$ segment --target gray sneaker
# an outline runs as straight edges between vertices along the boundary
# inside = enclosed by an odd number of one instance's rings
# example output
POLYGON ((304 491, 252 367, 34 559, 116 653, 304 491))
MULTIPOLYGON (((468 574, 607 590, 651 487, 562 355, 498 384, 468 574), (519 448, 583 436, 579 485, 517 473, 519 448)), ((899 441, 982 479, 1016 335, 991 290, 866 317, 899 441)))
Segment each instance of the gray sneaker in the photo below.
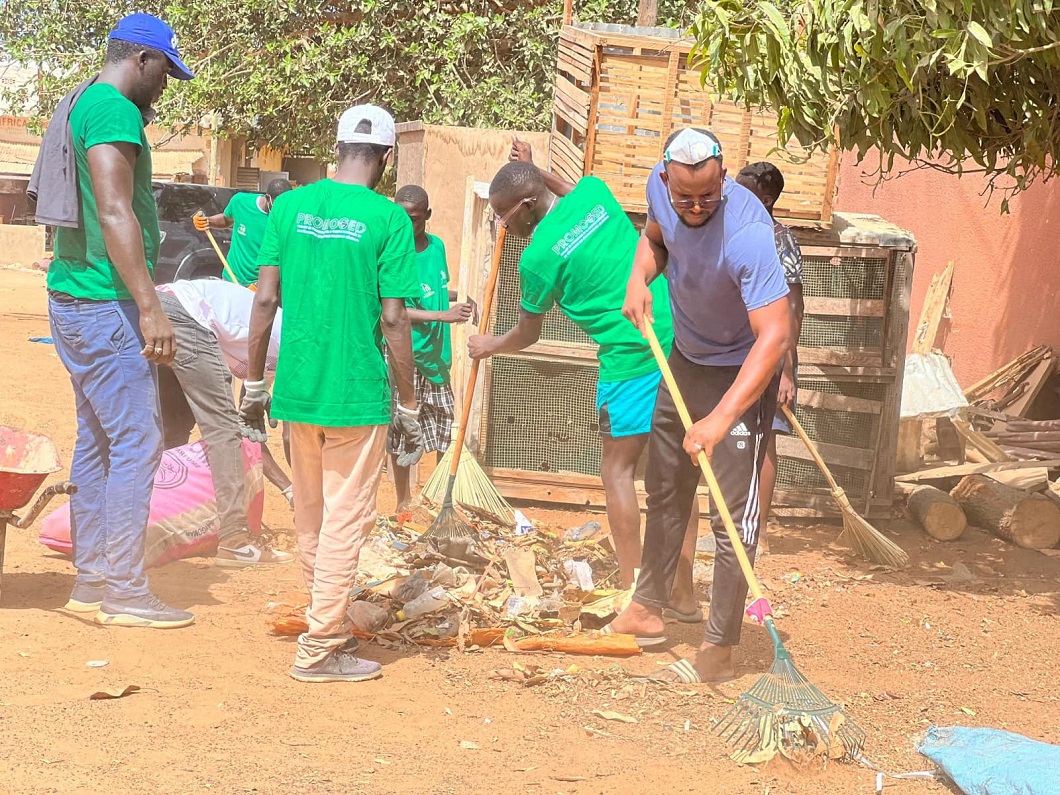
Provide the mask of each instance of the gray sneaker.
POLYGON ((194 617, 192 613, 170 607, 161 602, 155 595, 149 593, 143 596, 130 599, 120 599, 109 595, 105 597, 96 617, 97 623, 110 626, 143 627, 166 629, 184 627, 193 623, 194 617))
POLYGON ((382 674, 382 666, 378 663, 358 658, 341 647, 328 655, 323 661, 307 668, 293 667, 290 674, 294 679, 303 682, 358 682, 379 678, 382 674))
POLYGON ((65 606, 65 610, 76 613, 95 613, 100 609, 106 592, 106 583, 88 583, 76 582, 72 592, 65 606))

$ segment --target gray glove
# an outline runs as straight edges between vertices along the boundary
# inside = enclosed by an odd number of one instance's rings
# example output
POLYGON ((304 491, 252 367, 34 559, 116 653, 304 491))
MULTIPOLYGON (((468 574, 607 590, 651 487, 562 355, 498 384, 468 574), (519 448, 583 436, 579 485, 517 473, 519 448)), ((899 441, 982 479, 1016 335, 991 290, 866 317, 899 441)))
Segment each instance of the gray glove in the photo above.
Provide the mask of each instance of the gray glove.
MULTIPOLYGON (((241 432, 243 436, 255 442, 263 443, 267 441, 266 419, 271 408, 271 396, 265 380, 260 381, 244 381, 245 394, 239 409, 241 432)), ((275 422, 270 420, 271 427, 276 427, 275 422)))
POLYGON ((420 414, 418 410, 410 410, 398 403, 395 408, 391 422, 390 433, 392 437, 401 441, 393 451, 396 457, 396 463, 398 467, 407 468, 413 466, 421 459, 424 449, 423 431, 420 422, 420 414))

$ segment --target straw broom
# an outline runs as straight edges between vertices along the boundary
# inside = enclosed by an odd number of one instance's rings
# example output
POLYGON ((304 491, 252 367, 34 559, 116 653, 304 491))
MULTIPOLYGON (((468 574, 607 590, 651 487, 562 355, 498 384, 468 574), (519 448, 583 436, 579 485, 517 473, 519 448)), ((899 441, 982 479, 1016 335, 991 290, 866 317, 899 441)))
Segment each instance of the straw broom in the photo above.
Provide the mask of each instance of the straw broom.
MULTIPOLYGON (((841 708, 831 701, 796 668, 776 628, 769 603, 763 594, 705 452, 698 453, 698 463, 706 479, 711 497, 722 521, 754 600, 745 611, 753 620, 764 624, 774 644, 774 661, 771 670, 760 678, 750 690, 738 697, 732 709, 720 721, 716 730, 738 748, 732 758, 744 763, 764 762, 779 752, 790 758, 803 755, 856 759, 864 745, 864 732, 847 719, 841 708)), ((644 331, 684 426, 688 431, 693 423, 665 356, 649 321, 645 320, 644 331)))
POLYGON ((839 540, 846 543, 855 553, 871 562, 897 568, 905 567, 909 561, 907 553, 900 547, 881 533, 855 511, 844 491, 836 482, 820 454, 793 413, 789 406, 783 404, 782 409, 797 434, 807 447, 811 455, 828 482, 834 498, 841 511, 844 528, 839 540))
MULTIPOLYGON (((481 360, 472 361, 463 400, 462 413, 455 440, 420 493, 437 504, 438 486, 444 480, 445 488, 441 511, 419 540, 444 539, 460 540, 473 538, 475 534, 471 527, 459 517, 454 508, 454 501, 460 493, 460 504, 470 510, 486 514, 505 525, 514 524, 514 512, 495 488, 464 444, 481 360)), ((486 285, 478 332, 483 335, 487 331, 506 233, 505 227, 501 226, 498 232, 486 285)))

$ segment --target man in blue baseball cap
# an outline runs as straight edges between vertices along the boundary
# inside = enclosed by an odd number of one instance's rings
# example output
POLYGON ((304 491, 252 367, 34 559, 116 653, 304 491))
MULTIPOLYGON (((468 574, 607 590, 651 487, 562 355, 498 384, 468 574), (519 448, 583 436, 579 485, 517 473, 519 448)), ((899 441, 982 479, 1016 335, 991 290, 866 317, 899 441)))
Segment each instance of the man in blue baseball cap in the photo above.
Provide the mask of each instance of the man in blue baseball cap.
POLYGON ((161 240, 152 189, 151 149, 144 130, 144 114, 161 95, 169 76, 187 80, 193 76, 179 57, 172 28, 146 13, 124 17, 109 37, 105 64, 99 75, 57 113, 49 127, 63 127, 73 155, 77 225, 57 228, 54 260, 48 273, 49 317, 58 355, 71 377, 79 427, 70 473, 80 489, 71 499, 73 556, 78 575, 66 609, 94 616, 103 625, 181 628, 193 622, 193 614, 164 605, 149 589, 144 570, 145 538, 153 481, 161 459, 162 439, 155 366, 172 362, 176 353, 174 332, 154 288, 152 273, 161 240))

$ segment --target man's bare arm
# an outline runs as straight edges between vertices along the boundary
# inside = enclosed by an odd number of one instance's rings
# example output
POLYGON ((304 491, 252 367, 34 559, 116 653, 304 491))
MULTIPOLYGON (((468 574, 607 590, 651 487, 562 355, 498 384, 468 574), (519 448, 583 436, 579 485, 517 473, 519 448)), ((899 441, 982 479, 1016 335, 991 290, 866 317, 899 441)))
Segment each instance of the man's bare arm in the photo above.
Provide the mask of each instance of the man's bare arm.
POLYGON ((414 362, 411 341, 411 325, 404 299, 383 298, 382 302, 381 329, 386 341, 390 365, 397 386, 399 403, 406 408, 415 410, 417 406, 414 387, 414 362))
POLYGON ((468 338, 469 355, 474 359, 481 359, 498 354, 513 353, 524 349, 536 343, 540 338, 544 318, 544 314, 531 313, 520 307, 519 319, 516 325, 508 332, 502 336, 484 335, 474 335, 468 338))
POLYGON ((143 231, 133 209, 134 173, 139 147, 126 141, 93 145, 88 151, 88 166, 102 234, 108 256, 140 311, 140 328, 146 344, 142 352, 146 358, 159 364, 169 364, 175 356, 175 340, 172 326, 163 311, 147 264, 143 242, 143 231))
POLYGON ((257 382, 264 381, 267 356, 277 309, 280 302, 280 283, 279 266, 262 266, 259 270, 259 276, 251 313, 248 346, 248 381, 257 382))

